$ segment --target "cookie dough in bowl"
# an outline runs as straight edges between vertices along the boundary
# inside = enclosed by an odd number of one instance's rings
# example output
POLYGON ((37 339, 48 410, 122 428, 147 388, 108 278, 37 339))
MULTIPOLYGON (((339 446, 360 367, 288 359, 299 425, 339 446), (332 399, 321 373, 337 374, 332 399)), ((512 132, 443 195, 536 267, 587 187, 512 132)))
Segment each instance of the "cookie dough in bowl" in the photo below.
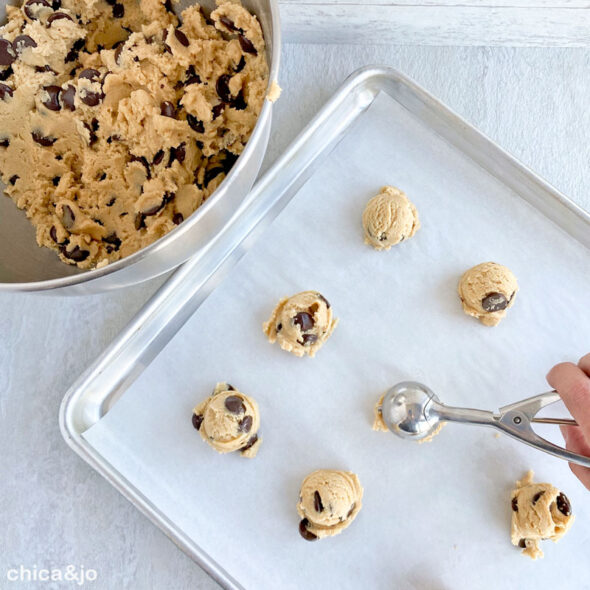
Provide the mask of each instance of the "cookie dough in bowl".
POLYGON ((200 434, 203 440, 218 452, 223 454, 238 451, 246 458, 252 458, 256 455, 263 440, 257 435, 260 424, 259 409, 255 400, 237 390, 231 385, 227 383, 218 383, 210 397, 199 404, 193 409, 192 423, 194 427, 200 434))
POLYGON ((368 202, 362 216, 362 223, 366 243, 377 250, 388 250, 393 246, 415 235, 420 227, 420 223, 416 208, 403 191, 391 186, 384 186, 379 193, 368 202))
POLYGON ((263 324, 263 330, 271 343, 278 342, 281 348, 299 357, 306 355, 313 357, 316 353, 330 337, 339 320, 333 317, 332 307, 326 298, 317 291, 305 291, 286 298, 281 299, 273 311, 269 320, 263 324))
POLYGON ((356 474, 343 471, 322 469, 313 472, 304 479, 301 487, 297 511, 301 518, 299 529, 301 536, 309 541, 339 534, 353 522, 362 507, 363 489, 356 474))
POLYGON ((193 3, 177 17, 169 0, 132 0, 26 0, 21 7, 7 6, 8 22, 0 30, 0 170, 7 193, 36 227, 37 242, 56 251, 62 261, 85 269, 103 266, 146 247, 185 221, 217 188, 247 143, 264 101, 269 74, 260 22, 237 3, 222 1, 208 17, 193 3))
POLYGON ((551 540, 556 542, 564 536, 572 525, 574 519, 570 502, 566 495, 549 483, 533 483, 533 472, 529 471, 524 478, 516 483, 516 488, 511 495, 511 508, 512 512, 511 531, 511 543, 523 549, 522 553, 534 559, 543 558, 543 552, 540 547, 540 540, 551 540))
POLYGON ((458 285, 458 292, 465 313, 477 318, 486 326, 495 326, 506 316, 506 310, 513 306, 518 287, 517 279, 507 267, 494 262, 486 262, 472 267, 463 274, 458 285))

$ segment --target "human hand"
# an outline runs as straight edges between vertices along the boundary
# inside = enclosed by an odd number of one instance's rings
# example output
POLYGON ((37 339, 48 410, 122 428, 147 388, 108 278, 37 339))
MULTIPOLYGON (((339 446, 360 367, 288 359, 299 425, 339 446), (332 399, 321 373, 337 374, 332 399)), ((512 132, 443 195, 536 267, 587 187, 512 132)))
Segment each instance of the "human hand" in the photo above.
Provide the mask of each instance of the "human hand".
MULTIPOLYGON (((561 363, 552 368, 547 377, 548 383, 558 392, 571 414, 579 426, 561 426, 561 430, 564 437, 567 449, 573 452, 590 457, 590 353, 580 359, 578 365, 569 362, 561 363)), ((576 475, 586 488, 590 490, 590 468, 570 463, 571 470, 576 475)))

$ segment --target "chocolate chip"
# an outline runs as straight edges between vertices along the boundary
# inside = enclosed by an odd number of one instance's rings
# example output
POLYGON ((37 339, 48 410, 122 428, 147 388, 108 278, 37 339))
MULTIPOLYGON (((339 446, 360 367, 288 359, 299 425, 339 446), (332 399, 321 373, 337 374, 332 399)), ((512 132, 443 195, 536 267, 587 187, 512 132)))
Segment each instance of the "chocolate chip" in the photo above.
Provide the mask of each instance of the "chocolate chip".
POLYGON ((141 229, 146 227, 145 222, 145 215, 141 213, 137 213, 134 220, 134 226, 137 231, 141 229))
POLYGON ((115 50, 114 57, 116 63, 119 64, 120 55, 121 55, 124 45, 125 44, 119 44, 116 48, 115 50))
POLYGON ((84 127, 88 130, 89 134, 89 145, 91 146, 96 142, 98 138, 95 132, 97 130, 98 126, 98 122, 95 118, 92 121, 92 128, 89 124, 85 122, 83 123, 84 127))
POLYGON ((62 223, 66 229, 71 229, 75 222, 75 216, 71 208, 67 205, 63 205, 62 210, 62 214, 61 219, 62 223))
POLYGON ((61 101, 64 107, 71 111, 75 111, 75 96, 76 90, 74 86, 68 84, 68 87, 62 92, 61 97, 61 101))
POLYGON ((164 6, 167 12, 172 13, 174 13, 174 9, 171 0, 166 0, 164 6))
POLYGON ((102 98, 102 94, 97 92, 90 91, 86 91, 80 95, 80 100, 85 104, 92 107, 97 106, 100 102, 102 98))
POLYGON ((225 107, 226 106, 222 103, 216 104, 218 105, 213 106, 212 110, 213 120, 215 120, 223 111, 225 107))
POLYGON ((119 250, 120 247, 122 242, 118 237, 116 233, 114 232, 103 238, 103 242, 105 242, 113 246, 114 246, 115 250, 119 250))
POLYGON ((244 56, 242 55, 240 60, 238 64, 234 70, 236 73, 240 73, 245 67, 246 66, 246 62, 244 56))
POLYGON ((319 492, 316 490, 314 493, 314 505, 315 511, 319 513, 323 512, 324 509, 319 492))
POLYGON ((250 54, 257 55, 257 51, 253 43, 242 34, 239 34, 238 37, 239 43, 243 51, 250 54))
POLYGON ((37 5, 46 7, 51 8, 50 4, 45 0, 28 0, 24 6, 24 11, 27 17, 32 20, 36 20, 36 16, 34 14, 33 10, 33 6, 37 5))
POLYGON ((237 110, 245 110, 247 107, 242 90, 241 89, 236 98, 232 100, 230 104, 232 108, 236 109, 237 110))
POLYGON ((200 133, 204 133, 204 130, 205 131, 203 122, 199 120, 194 116, 190 114, 187 114, 187 121, 189 125, 195 132, 200 133))
POLYGON ((57 20, 66 19, 70 21, 74 20, 67 14, 63 12, 56 12, 54 13, 48 17, 47 22, 47 27, 50 27, 53 22, 57 20))
POLYGON ((237 155, 227 151, 228 150, 224 150, 224 158, 222 162, 223 169, 226 174, 229 172, 235 163, 238 157, 237 155))
POLYGON ((55 75, 57 75, 57 73, 48 65, 44 65, 46 66, 35 66, 35 72, 40 73, 44 73, 49 72, 55 75))
POLYGON ((541 491, 536 494, 535 495, 532 500, 532 504, 535 505, 542 496, 544 495, 545 491, 541 491))
POLYGON ((52 178, 52 184, 55 186, 53 187, 57 187, 60 181, 60 178, 62 177, 56 176, 52 178))
POLYGON ((223 168, 221 167, 215 167, 206 171, 204 177, 204 183, 205 187, 215 178, 220 174, 224 172, 223 168))
POLYGON ((1 83, 0 84, 0 99, 2 100, 6 100, 7 98, 11 98, 13 95, 13 89, 9 86, 5 84, 1 83))
POLYGON ((52 226, 49 232, 51 239, 56 243, 58 243, 57 232, 56 227, 54 226, 52 226))
POLYGON ((302 339, 297 341, 299 342, 298 343, 304 346, 313 344, 318 340, 318 336, 314 334, 303 334, 302 339))
POLYGON ((302 331, 306 332, 312 329, 315 324, 313 317, 309 313, 305 312, 299 312, 294 316, 293 320, 293 324, 299 326, 302 331))
POLYGON ((85 39, 78 39, 73 43, 72 47, 68 53, 65 58, 65 63, 69 63, 78 60, 79 51, 85 46, 85 39))
POLYGON ((81 79, 87 79, 93 82, 97 82, 100 78, 100 72, 93 68, 86 68, 79 73, 78 78, 81 79))
POLYGON ((51 85, 43 87, 43 89, 47 94, 47 98, 42 101, 43 105, 48 109, 54 111, 58 111, 61 109, 60 100, 59 100, 62 89, 58 86, 51 85))
POLYGON ((242 432, 246 433, 250 432, 253 423, 253 419, 252 417, 248 415, 243 418, 239 423, 239 431, 242 432))
POLYGON ((124 5, 119 3, 115 3, 112 8, 112 11, 113 17, 119 19, 123 17, 125 13, 124 5))
POLYGON ((225 27, 231 31, 237 31, 239 30, 235 25, 233 21, 224 15, 222 15, 219 19, 220 21, 225 27))
POLYGON ((512 498, 512 503, 511 501, 512 509, 513 511, 518 512, 518 501, 517 497, 513 497, 515 498, 512 498))
POLYGON ((8 147, 10 144, 10 140, 7 138, 0 138, 0 147, 8 147))
POLYGON ((152 216, 156 214, 165 206, 166 202, 163 198, 161 203, 157 205, 155 205, 149 208, 142 211, 143 216, 152 216))
POLYGON ((564 493, 560 492, 556 499, 557 509, 565 516, 570 516, 572 512, 571 507, 570 501, 564 493))
POLYGON ((61 253, 67 258, 76 262, 82 262, 90 255, 90 251, 80 249, 80 247, 76 245, 72 251, 67 251, 65 246, 60 247, 61 253))
POLYGON ((331 305, 327 299, 321 294, 317 292, 316 293, 317 297, 325 303, 327 308, 329 309, 331 306, 331 305))
POLYGON ((247 444, 239 450, 242 452, 249 450, 258 440, 258 438, 257 434, 254 434, 249 440, 247 444))
POLYGON ((245 412, 246 410, 245 406, 241 398, 237 396, 231 395, 233 396, 228 396, 225 400, 224 404, 226 409, 230 412, 234 414, 240 414, 245 412))
POLYGON ((0 80, 4 81, 8 79, 9 77, 13 75, 13 70, 10 66, 4 70, 0 72, 0 80))
POLYGON ((165 153, 164 150, 160 150, 154 155, 153 165, 159 165, 162 161, 164 157, 165 153))
POLYGON ((113 6, 116 2, 116 0, 106 0, 107 4, 111 6, 113 6))
POLYGON ((62 4, 61 0, 53 0, 51 4, 52 7, 55 11, 60 9, 62 4))
POLYGON ((282 323, 278 323, 276 327, 276 331, 279 332, 282 330, 282 323))
POLYGON ((114 197, 105 205, 108 207, 110 207, 114 205, 116 201, 116 198, 114 197))
POLYGON ((101 183, 103 181, 107 178, 107 174, 104 172, 103 172, 98 179, 101 183))
POLYGON ((353 503, 351 506, 351 507, 348 512, 346 517, 347 519, 350 518, 356 507, 356 503, 353 503))
POLYGON ((34 141, 42 146, 47 147, 52 146, 57 140, 56 138, 48 137, 44 136, 38 131, 32 131, 32 138, 34 141))
POLYGON ((184 162, 186 155, 186 149, 184 141, 183 143, 178 146, 179 147, 174 148, 174 154, 177 161, 182 164, 184 162))
POLYGON ((16 52, 11 42, 5 39, 0 38, 0 65, 6 66, 10 66, 14 62, 16 58, 16 52))
POLYGON ((307 518, 305 518, 300 521, 299 526, 299 530, 300 534, 305 540, 310 541, 315 541, 318 537, 307 529, 309 522, 307 518))
POLYGON ((175 29, 175 36, 179 43, 185 47, 189 47, 189 41, 186 35, 179 29, 175 29))
POLYGON ((16 182, 19 178, 20 177, 16 174, 9 178, 9 183, 14 186, 16 182))
POLYGON ((184 218, 182 214, 180 213, 175 213, 173 216, 172 220, 174 224, 179 225, 184 221, 184 218))
POLYGON ((130 160, 130 162, 134 162, 136 161, 141 163, 144 167, 146 171, 146 175, 148 180, 151 179, 151 172, 149 164, 147 160, 144 156, 140 156, 140 157, 133 155, 131 155, 130 160))
POLYGON ((505 295, 501 293, 496 292, 492 292, 485 296, 482 300, 482 308, 487 312, 494 312, 504 310, 508 306, 508 301, 505 295))
POLYGON ((33 38, 28 35, 19 35, 14 39, 13 44, 14 49, 17 55, 20 55, 26 47, 33 47, 31 48, 37 47, 37 44, 33 38))
POLYGON ((526 539, 522 538, 524 539, 520 539, 518 546, 523 549, 526 548, 526 539))
POLYGON ((160 108, 161 115, 166 117, 175 118, 176 114, 176 110, 174 106, 171 102, 167 101, 165 101, 161 103, 160 108))
POLYGON ((200 428, 204 419, 203 415, 198 415, 193 413, 192 418, 192 424, 194 428, 198 431, 200 428))
POLYGON ((218 79, 216 83, 216 90, 218 95, 222 101, 228 103, 232 100, 232 96, 229 87, 229 82, 231 78, 228 74, 222 74, 218 79))

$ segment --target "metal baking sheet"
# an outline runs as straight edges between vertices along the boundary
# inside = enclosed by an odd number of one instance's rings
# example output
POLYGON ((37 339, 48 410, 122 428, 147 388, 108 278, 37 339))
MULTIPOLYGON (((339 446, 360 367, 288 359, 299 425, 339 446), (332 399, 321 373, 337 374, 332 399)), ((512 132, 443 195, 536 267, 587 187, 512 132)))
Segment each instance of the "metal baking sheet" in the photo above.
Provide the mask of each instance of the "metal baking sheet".
POLYGON ((370 430, 372 406, 380 393, 396 381, 413 377, 425 381, 448 402, 492 409, 543 390, 543 373, 555 362, 584 351, 590 326, 584 306, 590 286, 590 216, 401 74, 386 68, 366 68, 352 76, 261 181, 210 248, 180 268, 65 396, 59 418, 66 442, 227 588, 373 587, 495 587, 499 569, 512 575, 503 584, 507 589, 527 583, 579 586, 590 572, 583 548, 589 540, 584 492, 563 463, 482 429, 448 426, 430 446, 419 446, 370 430), (509 512, 505 500, 513 481, 529 466, 568 491, 580 520, 560 545, 548 548, 546 561, 531 566, 507 541, 509 512), (218 379, 234 381, 261 404, 264 445, 255 461, 215 455, 191 430, 190 409, 218 379), (365 505, 355 524, 337 538, 309 545, 299 538, 294 507, 298 486, 306 472, 322 466, 356 470, 365 488, 365 505), (319 289, 330 298, 342 323, 316 359, 296 359, 263 341, 260 324, 280 296, 308 288, 319 289), (522 283, 518 301, 505 322, 491 331, 461 313, 454 290, 458 276, 467 266, 494 257, 512 267, 522 283), (423 227, 413 240, 388 253, 376 253, 363 245, 358 224, 364 202, 384 183, 398 184, 408 192, 421 212, 423 227))

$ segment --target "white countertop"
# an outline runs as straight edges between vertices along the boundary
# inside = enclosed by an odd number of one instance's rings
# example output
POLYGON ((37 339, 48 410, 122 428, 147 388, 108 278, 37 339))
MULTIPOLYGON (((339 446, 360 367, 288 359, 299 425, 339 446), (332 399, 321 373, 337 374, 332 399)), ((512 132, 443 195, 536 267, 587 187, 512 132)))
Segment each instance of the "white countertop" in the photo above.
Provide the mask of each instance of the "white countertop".
MULTIPOLYGON (((0 337, 0 473, 2 484, 0 503, 2 539, 0 554, 0 588, 28 587, 5 581, 8 568, 84 566, 98 571, 98 580, 83 587, 114 589, 217 588, 216 584, 107 483, 67 448, 59 433, 57 418, 58 406, 68 386, 87 367, 161 283, 161 279, 111 294, 74 298, 22 295, 1 296, 0 337)), ((467 48, 325 45, 286 45, 283 52, 280 82, 285 92, 276 107, 273 131, 266 164, 272 162, 350 72, 363 65, 379 63, 396 67, 412 77, 581 205, 590 211, 590 143, 590 113, 586 107, 590 88, 590 49, 467 48)), ((75 586, 45 583, 39 588, 67 588, 75 586)))

